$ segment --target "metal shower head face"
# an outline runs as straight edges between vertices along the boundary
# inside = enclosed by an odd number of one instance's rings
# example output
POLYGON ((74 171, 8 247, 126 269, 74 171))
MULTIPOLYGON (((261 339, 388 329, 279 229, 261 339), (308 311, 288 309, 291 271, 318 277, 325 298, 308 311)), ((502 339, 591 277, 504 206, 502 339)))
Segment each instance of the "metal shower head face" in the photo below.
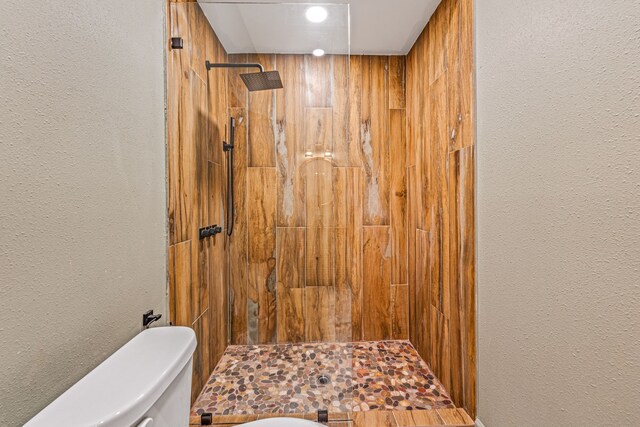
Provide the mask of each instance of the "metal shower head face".
POLYGON ((250 92, 256 91, 278 89, 284 88, 283 86, 280 75, 278 71, 269 71, 265 72, 260 72, 241 74, 240 76, 250 92))

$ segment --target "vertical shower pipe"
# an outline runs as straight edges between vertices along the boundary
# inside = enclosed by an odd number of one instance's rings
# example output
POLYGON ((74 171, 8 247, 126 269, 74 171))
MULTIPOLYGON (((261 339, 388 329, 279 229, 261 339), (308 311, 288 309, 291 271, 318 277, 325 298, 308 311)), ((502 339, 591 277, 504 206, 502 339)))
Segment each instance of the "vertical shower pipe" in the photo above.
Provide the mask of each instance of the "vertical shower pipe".
POLYGON ((226 222, 227 226, 227 235, 231 237, 233 230, 235 213, 234 210, 234 153, 233 155, 235 136, 235 117, 230 117, 230 134, 229 143, 223 143, 223 149, 227 154, 227 198, 226 202, 227 208, 226 210, 227 214, 226 222))

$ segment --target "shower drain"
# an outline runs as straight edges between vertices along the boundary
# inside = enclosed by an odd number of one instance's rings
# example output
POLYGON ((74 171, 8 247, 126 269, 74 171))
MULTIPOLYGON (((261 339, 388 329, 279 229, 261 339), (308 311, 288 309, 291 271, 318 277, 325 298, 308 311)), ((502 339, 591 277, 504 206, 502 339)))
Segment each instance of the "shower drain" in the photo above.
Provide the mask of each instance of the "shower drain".
POLYGON ((317 382, 322 385, 325 385, 329 383, 330 382, 330 378, 326 375, 325 376, 324 374, 317 377, 317 382))

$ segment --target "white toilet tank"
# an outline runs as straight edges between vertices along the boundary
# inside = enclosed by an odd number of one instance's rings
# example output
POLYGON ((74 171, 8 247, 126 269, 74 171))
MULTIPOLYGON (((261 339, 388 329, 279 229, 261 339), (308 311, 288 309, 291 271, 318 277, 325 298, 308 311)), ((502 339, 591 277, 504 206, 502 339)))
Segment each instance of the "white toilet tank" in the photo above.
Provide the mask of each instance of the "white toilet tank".
POLYGON ((143 427, 186 427, 189 423, 192 356, 196 346, 196 338, 192 329, 184 327, 160 327, 144 330, 69 389, 27 423, 24 427, 87 427, 91 426, 118 427, 138 426, 143 427))

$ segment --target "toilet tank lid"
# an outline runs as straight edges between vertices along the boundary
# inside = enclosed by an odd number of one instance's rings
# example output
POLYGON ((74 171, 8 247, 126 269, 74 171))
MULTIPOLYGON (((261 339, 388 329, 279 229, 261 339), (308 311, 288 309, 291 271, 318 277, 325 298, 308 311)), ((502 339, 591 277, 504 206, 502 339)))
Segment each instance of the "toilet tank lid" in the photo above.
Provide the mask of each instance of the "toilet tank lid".
POLYGON ((143 331, 126 344, 60 396, 25 425, 29 427, 44 426, 122 426, 133 424, 156 402, 189 361, 196 347, 196 338, 193 330, 186 327, 158 327, 143 331))

